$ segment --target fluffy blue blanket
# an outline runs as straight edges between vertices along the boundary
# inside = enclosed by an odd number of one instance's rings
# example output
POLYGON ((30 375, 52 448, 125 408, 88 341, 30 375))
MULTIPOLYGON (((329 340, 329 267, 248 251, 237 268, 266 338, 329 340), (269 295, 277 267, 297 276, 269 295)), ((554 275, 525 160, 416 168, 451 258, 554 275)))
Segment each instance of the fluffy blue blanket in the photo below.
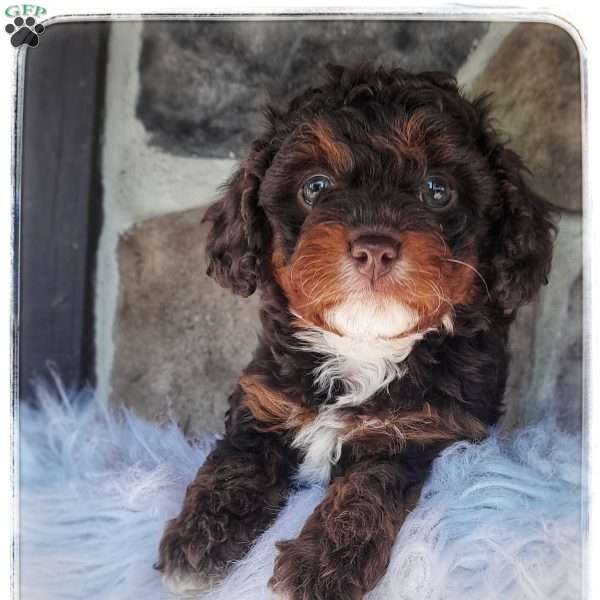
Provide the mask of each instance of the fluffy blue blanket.
MULTIPOLYGON (((22 600, 154 600, 173 598, 152 568, 164 522, 177 513, 186 487, 215 440, 211 435, 190 445, 176 427, 147 423, 124 411, 109 412, 96 405, 91 391, 70 395, 60 389, 39 388, 40 410, 21 408, 20 482, 20 540, 21 596, 22 600)), ((562 432, 548 419, 503 439, 496 431, 482 444, 457 443, 437 460, 418 506, 408 518, 396 542, 389 571, 367 600, 575 600, 581 596, 582 566, 582 542, 581 439, 562 432)), ((324 492, 317 487, 296 492, 272 527, 218 588, 201 597, 205 600, 264 600, 269 597, 266 586, 275 556, 274 541, 294 537, 324 492)))

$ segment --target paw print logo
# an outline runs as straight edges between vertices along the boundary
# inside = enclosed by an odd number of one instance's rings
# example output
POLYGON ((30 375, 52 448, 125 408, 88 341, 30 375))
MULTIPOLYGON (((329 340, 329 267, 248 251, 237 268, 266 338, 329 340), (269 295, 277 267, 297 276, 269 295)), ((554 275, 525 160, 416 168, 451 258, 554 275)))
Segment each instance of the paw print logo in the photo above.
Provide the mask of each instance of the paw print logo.
POLYGON ((15 48, 25 44, 31 47, 36 47, 39 42, 39 35, 43 34, 45 27, 41 24, 36 24, 34 17, 27 17, 25 20, 21 17, 16 17, 13 22, 15 25, 11 24, 6 25, 5 30, 11 37, 10 39, 11 43, 15 48))

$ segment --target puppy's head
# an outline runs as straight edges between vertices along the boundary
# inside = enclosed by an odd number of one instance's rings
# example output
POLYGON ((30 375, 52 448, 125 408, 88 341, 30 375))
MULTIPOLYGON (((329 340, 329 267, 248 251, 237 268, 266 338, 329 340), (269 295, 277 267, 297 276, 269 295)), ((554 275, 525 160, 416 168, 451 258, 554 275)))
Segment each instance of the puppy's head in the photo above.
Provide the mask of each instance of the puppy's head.
POLYGON ((325 83, 298 96, 285 111, 268 110, 269 126, 226 187, 223 197, 206 215, 212 226, 208 242, 209 274, 238 294, 248 295, 269 281, 281 287, 298 322, 350 336, 392 338, 433 328, 451 327, 457 307, 490 305, 509 314, 532 297, 545 279, 550 268, 553 232, 549 205, 528 188, 522 177, 524 168, 518 156, 501 145, 489 124, 484 99, 469 103, 460 94, 452 77, 436 73, 413 75, 400 70, 331 67, 325 83))

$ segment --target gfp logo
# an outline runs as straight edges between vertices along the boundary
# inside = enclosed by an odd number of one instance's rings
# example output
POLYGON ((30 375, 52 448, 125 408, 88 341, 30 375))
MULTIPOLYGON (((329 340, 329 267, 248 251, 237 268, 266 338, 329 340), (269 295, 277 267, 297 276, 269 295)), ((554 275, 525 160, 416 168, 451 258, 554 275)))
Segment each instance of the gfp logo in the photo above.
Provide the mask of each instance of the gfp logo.
POLYGON ((24 4, 20 5, 11 5, 5 9, 5 15, 10 18, 17 17, 25 17, 29 16, 38 17, 38 18, 46 14, 47 12, 45 8, 41 6, 32 5, 28 4, 24 4))
POLYGON ((36 47, 39 42, 39 37, 45 30, 44 26, 40 23, 36 23, 36 18, 46 14, 46 9, 40 6, 25 4, 21 5, 12 5, 5 9, 6 16, 12 18, 13 22, 5 26, 5 30, 10 36, 11 43, 14 47, 18 47, 22 45, 27 45, 31 47, 36 47))

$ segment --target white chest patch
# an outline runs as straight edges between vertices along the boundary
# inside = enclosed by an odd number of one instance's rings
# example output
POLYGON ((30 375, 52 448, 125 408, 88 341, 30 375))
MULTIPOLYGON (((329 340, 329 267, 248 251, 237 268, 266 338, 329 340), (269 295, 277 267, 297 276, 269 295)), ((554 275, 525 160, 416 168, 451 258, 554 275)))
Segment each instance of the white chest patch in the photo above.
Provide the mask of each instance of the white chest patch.
POLYGON ((325 356, 324 362, 314 373, 319 391, 331 394, 334 384, 339 381, 345 390, 333 404, 323 406, 315 419, 298 431, 291 445, 304 451, 304 458, 297 475, 299 480, 308 484, 325 483, 330 479, 331 468, 340 458, 344 438, 340 409, 360 405, 394 380, 403 376, 405 369, 402 364, 417 341, 423 337, 424 333, 412 334, 401 338, 393 339, 341 336, 316 328, 311 328, 295 334, 306 347, 325 356))

